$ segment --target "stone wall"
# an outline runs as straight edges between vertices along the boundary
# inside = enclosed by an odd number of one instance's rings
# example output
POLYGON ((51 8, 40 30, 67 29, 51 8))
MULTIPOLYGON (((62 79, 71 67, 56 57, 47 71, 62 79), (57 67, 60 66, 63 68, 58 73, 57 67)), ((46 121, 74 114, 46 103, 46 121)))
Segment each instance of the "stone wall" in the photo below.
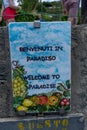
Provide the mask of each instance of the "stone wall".
POLYGON ((84 114, 85 118, 85 130, 87 130, 87 25, 82 25, 80 26, 79 26, 72 28, 72 108, 73 112, 80 112, 84 114))
MULTIPOLYGON (((80 25, 82 26, 78 26, 72 27, 72 47, 71 52, 72 50, 71 57, 71 69, 72 75, 71 73, 72 85, 71 102, 71 104, 72 108, 70 113, 83 113, 85 117, 85 130, 87 130, 87 94, 87 26, 85 25, 80 25)), ((16 113, 13 110, 13 100, 12 95, 11 78, 11 74, 10 67, 11 69, 10 59, 9 42, 8 35, 8 31, 6 27, 2 27, 4 28, 0 28, 0 118, 9 117, 17 117, 16 113)))

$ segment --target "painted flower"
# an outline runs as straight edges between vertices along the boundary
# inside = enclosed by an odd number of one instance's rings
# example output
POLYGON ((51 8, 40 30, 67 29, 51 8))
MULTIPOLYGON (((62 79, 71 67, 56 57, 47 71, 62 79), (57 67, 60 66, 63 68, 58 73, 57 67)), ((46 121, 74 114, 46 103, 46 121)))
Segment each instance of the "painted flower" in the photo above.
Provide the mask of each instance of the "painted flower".
POLYGON ((58 102, 58 97, 56 96, 50 96, 48 100, 48 105, 53 106, 55 106, 58 102))
POLYGON ((48 102, 48 97, 44 95, 40 96, 39 97, 39 105, 46 105, 48 102))

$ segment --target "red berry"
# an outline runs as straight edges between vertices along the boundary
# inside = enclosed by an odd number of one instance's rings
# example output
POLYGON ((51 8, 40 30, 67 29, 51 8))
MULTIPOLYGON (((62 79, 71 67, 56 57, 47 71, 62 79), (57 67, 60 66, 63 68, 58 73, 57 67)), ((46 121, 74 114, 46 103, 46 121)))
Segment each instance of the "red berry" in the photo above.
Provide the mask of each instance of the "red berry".
POLYGON ((65 104, 67 101, 67 99, 65 98, 62 100, 65 104))
POLYGON ((68 100, 66 103, 66 106, 70 105, 70 102, 68 100))
POLYGON ((61 101, 60 104, 62 106, 66 105, 65 104, 64 101, 61 101))

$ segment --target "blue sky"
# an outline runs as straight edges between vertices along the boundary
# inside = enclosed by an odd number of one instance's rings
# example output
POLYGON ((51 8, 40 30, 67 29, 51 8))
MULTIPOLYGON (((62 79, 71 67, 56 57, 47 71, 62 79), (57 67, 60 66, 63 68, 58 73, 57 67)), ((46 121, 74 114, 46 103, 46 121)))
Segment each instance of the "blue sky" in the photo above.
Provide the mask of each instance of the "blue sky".
MULTIPOLYGON (((47 2, 56 1, 61 1, 59 0, 41 0, 44 1, 49 1, 47 2)), ((80 2, 80 7, 81 5, 81 0, 80 2)))
POLYGON ((44 1, 49 1, 47 2, 54 1, 60 1, 58 0, 41 0, 44 1))

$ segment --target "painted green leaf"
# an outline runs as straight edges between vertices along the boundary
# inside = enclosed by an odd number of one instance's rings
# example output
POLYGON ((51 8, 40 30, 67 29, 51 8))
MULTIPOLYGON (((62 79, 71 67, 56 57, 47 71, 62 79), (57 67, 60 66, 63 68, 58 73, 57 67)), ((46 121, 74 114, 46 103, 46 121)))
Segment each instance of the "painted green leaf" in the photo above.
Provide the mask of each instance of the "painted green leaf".
POLYGON ((66 97, 70 97, 70 91, 67 90, 63 92, 63 95, 66 97))
POLYGON ((66 83, 67 88, 70 89, 70 80, 67 80, 66 83))
POLYGON ((38 109, 39 113, 41 113, 45 111, 47 111, 47 106, 45 105, 38 105, 38 109))
POLYGON ((57 86, 57 90, 59 91, 63 91, 63 90, 62 86, 57 86))

